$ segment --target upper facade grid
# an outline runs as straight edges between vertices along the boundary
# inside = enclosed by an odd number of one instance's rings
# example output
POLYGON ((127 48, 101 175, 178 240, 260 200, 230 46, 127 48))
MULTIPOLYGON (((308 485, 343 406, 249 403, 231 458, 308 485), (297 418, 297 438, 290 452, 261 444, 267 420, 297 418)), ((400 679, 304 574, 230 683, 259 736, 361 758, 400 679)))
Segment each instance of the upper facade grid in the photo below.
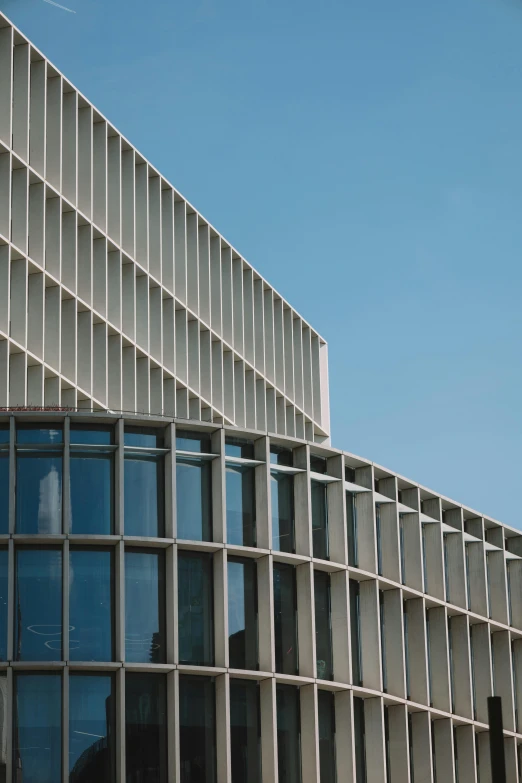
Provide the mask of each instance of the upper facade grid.
POLYGON ((328 359, 326 342, 105 118, 63 76, 8 20, 0 13, 0 405, 60 405, 166 415, 250 428, 326 443, 329 437, 328 359))

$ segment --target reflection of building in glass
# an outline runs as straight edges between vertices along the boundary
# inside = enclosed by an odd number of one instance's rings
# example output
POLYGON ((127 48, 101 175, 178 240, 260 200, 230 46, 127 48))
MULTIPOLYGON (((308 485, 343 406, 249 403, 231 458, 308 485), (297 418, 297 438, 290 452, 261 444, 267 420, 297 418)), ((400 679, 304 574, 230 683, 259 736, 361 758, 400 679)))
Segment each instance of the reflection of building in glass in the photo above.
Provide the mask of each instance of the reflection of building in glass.
POLYGON ((490 783, 486 698, 494 691, 502 696, 509 783, 520 783, 522 733, 522 534, 366 460, 330 447, 326 343, 8 21, 0 17, 0 783, 317 783, 490 783))

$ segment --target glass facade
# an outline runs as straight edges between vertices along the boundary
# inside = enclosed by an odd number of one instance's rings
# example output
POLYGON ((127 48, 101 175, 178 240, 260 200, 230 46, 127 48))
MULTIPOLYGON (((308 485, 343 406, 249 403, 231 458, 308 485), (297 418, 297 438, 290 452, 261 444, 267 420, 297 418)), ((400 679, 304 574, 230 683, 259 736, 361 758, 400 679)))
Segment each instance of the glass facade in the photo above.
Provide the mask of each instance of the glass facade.
POLYGON ((212 666, 214 662, 213 581, 213 559, 210 553, 178 550, 178 601, 179 655, 180 663, 212 666))
POLYGON ((126 535, 135 536, 160 537, 164 535, 164 462, 161 456, 126 453, 124 471, 124 530, 126 535))
POLYGON ((57 452, 35 451, 19 452, 17 454, 16 493, 16 532, 28 534, 56 534, 62 532, 62 488, 63 456, 57 452))
POLYGON ((311 481, 312 526, 313 554, 314 558, 329 560, 328 521, 327 486, 317 481, 311 481))
POLYGON ((179 721, 180 743, 180 783, 216 783, 216 737, 215 714, 215 688, 214 679, 209 677, 195 677, 183 675, 179 679, 179 721))
POLYGON ((231 748, 231 773, 232 783, 261 783, 261 734, 259 684, 255 681, 240 679, 230 679, 230 718, 231 748))
POLYGON ((353 702, 354 732, 356 779, 356 783, 367 783, 366 764, 365 724, 364 704, 364 700, 361 698, 354 697, 353 702))
POLYGON ((15 605, 16 617, 14 629, 14 645, 15 661, 58 661, 63 659, 62 648, 62 552, 58 549, 43 547, 21 548, 16 551, 15 590, 15 605))
POLYGON ((295 686, 278 684, 276 688, 277 716, 277 736, 278 770, 279 783, 301 783, 301 746, 300 723, 300 695, 299 688, 295 686))
POLYGON ((357 536, 357 519, 355 495, 350 492, 345 492, 346 506, 347 531, 348 547, 348 564, 351 566, 358 567, 357 536))
POLYGON ((316 634, 316 656, 317 678, 329 680, 333 679, 333 666, 331 620, 330 575, 326 572, 315 570, 314 575, 315 630, 316 634))
POLYGON ((275 643, 275 661, 276 671, 285 674, 298 675, 297 617, 297 593, 295 568, 291 565, 280 563, 274 563, 273 570, 275 643))
POLYGON ((125 716, 126 764, 126 783, 149 783, 167 783, 168 767, 166 680, 165 675, 145 673, 126 673, 125 682, 125 716))
POLYGON ((271 471, 271 499, 272 521, 272 545, 275 550, 294 553, 295 549, 294 512, 294 479, 293 475, 271 471))
POLYGON ((75 534, 93 534, 106 535, 114 532, 114 470, 113 453, 106 448, 113 446, 113 428, 100 429, 87 426, 72 426, 70 433, 71 450, 70 473, 71 532, 75 534))
POLYGON ((114 554, 111 549, 96 550, 85 547, 81 548, 71 548, 69 558, 69 659, 75 661, 112 661, 114 656, 113 641, 113 611, 114 597, 113 592, 114 554))
POLYGON ((255 475, 254 468, 228 464, 226 468, 226 509, 227 531, 227 543, 252 547, 256 547, 255 508, 255 475))
POLYGON ((328 691, 318 690, 318 717, 319 741, 320 783, 336 783, 337 776, 336 771, 335 728, 335 697, 334 693, 328 691))
POLYGON ((208 541, 212 539, 212 508, 211 485, 211 464, 209 460, 203 460, 195 458, 178 458, 176 464, 177 538, 196 541, 208 541))
POLYGON ((8 620, 8 601, 9 579, 9 558, 7 549, 0 549, 0 661, 7 661, 7 642, 8 620))
POLYGON ((113 783, 116 777, 115 760, 115 704, 113 675, 105 673, 96 675, 72 673, 69 680, 69 783, 88 783, 92 781, 99 783, 113 783))
MULTIPOLYGON (((0 450, 0 535, 9 533, 9 451, 0 450)), ((1 450, 3 444, 0 439, 0 448, 1 450)))
POLYGON ((126 661, 138 663, 162 663, 165 659, 165 570, 164 555, 163 551, 128 549, 125 552, 125 657, 126 661))
POLYGON ((15 676, 14 687, 14 702, 13 751, 14 783, 56 783, 61 780, 62 770, 62 683, 60 674, 42 673, 20 673, 15 676))
POLYGON ((352 680, 353 684, 358 686, 362 685, 362 663, 360 637, 360 612, 359 589, 359 583, 354 580, 350 580, 349 585, 350 607, 351 646, 352 660, 352 680))
POLYGON ((229 557, 227 566, 228 570, 228 624, 229 666, 233 668, 254 670, 258 668, 258 618, 257 595, 257 563, 252 559, 229 557))

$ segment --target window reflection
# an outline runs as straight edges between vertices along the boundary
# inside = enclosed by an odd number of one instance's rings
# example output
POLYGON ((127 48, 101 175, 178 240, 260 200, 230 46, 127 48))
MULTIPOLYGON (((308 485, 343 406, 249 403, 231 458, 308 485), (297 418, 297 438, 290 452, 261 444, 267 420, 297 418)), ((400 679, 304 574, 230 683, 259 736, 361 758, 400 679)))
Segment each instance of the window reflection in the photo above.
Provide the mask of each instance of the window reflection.
POLYGON ((211 453, 211 437, 209 433, 203 433, 195 431, 176 429, 176 450, 181 451, 188 451, 196 453, 211 453))
POLYGON ((155 456, 139 456, 134 455, 125 457, 124 472, 124 531, 126 535, 156 537, 164 535, 164 462, 163 457, 155 456))
POLYGON ((166 679, 164 675, 154 674, 131 673, 127 672, 125 678, 125 726, 126 748, 126 783, 167 783, 167 732, 166 703, 166 679))
POLYGON ((332 679, 333 675, 331 624, 330 574, 320 571, 314 571, 314 591, 315 615, 317 670, 317 678, 322 679, 332 679))
POLYGON ((271 498, 272 520, 272 534, 273 548, 280 551, 295 553, 294 528, 294 484, 293 475, 272 471, 271 476, 271 498))
POLYGON ((95 675, 89 674, 83 675, 72 673, 69 680, 69 783, 115 783, 115 752, 114 735, 115 711, 112 674, 95 675))
POLYGON ((7 452, 0 452, 0 533, 5 534, 9 533, 9 453, 7 452))
POLYGON ((164 444, 163 431, 159 429, 146 427, 126 427, 124 434, 124 445, 127 446, 142 448, 163 448, 164 444))
POLYGON ((16 440, 18 444, 25 444, 38 445, 43 444, 58 445, 63 443, 63 431, 61 425, 47 424, 17 424, 16 440))
POLYGON ((71 425, 70 434, 70 440, 71 444, 101 445, 112 445, 114 441, 114 432, 112 427, 104 427, 96 425, 90 425, 71 425))
POLYGON ((176 465, 177 532, 177 538, 196 541, 201 540, 208 541, 212 539, 212 530, 211 473, 211 463, 207 460, 190 459, 178 457, 176 465))
POLYGON ((7 661, 7 631, 8 609, 8 549, 0 549, 0 660, 7 661))
POLYGON ((70 550, 69 582, 70 586, 70 603, 69 658, 75 661, 111 661, 113 657, 113 598, 112 575, 113 552, 109 550, 93 550, 89 548, 79 548, 70 550))
POLYGON ((15 693, 13 723, 13 763, 14 773, 13 780, 17 783, 56 783, 61 780, 62 770, 62 697, 61 674, 24 674, 15 675, 15 693))
POLYGON ((321 559, 329 559, 328 532, 327 486, 317 481, 311 481, 311 488, 312 520, 313 557, 321 559))
POLYGON ((179 680, 179 714, 180 736, 180 783, 215 783, 216 779, 215 738, 215 690, 214 679, 207 677, 181 676, 179 680))
POLYGON ((276 689, 277 713, 277 742, 279 783, 301 783, 301 759, 300 736, 300 717, 299 688, 294 686, 277 684, 276 689))
POLYGON ((131 662, 163 663, 165 659, 165 579, 164 553, 128 548, 125 552, 125 660, 131 662))
POLYGON ((335 729, 335 698, 334 693, 328 691, 318 690, 318 717, 319 739, 320 783, 336 783, 335 729))
POLYGON ((180 663, 190 663, 198 665, 214 665, 213 593, 213 561, 211 553, 198 553, 178 550, 178 612, 179 634, 179 655, 180 663))
POLYGON ((71 533, 95 534, 108 535, 113 533, 113 459, 112 454, 72 452, 70 462, 71 533))
POLYGON ((230 668, 253 669, 258 669, 257 584, 257 566, 255 560, 229 557, 227 566, 228 570, 228 608, 229 662, 230 668))
POLYGON ((28 661, 51 661, 62 660, 62 550, 40 547, 28 549, 23 548, 16 550, 15 597, 15 626, 14 630, 15 660, 28 661))
POLYGON ((250 467, 245 467, 233 465, 226 465, 226 508, 227 530, 227 543, 252 547, 256 547, 255 512, 255 498, 254 469, 250 467))
POLYGON ((231 743, 231 773, 232 783, 261 783, 260 720, 259 684, 255 681, 239 679, 230 679, 230 721, 231 743))
POLYGON ((255 459, 254 450, 254 442, 250 440, 241 439, 233 437, 226 437, 225 444, 225 455, 230 457, 248 459, 255 459))
POLYGON ((297 596, 295 567, 281 563, 274 563, 273 570, 274 596, 275 653, 276 671, 281 673, 294 675, 298 674, 297 627, 297 596))
POLYGON ((61 533, 62 529, 62 456, 54 452, 29 452, 17 454, 16 499, 16 532, 30 534, 51 534, 61 533))

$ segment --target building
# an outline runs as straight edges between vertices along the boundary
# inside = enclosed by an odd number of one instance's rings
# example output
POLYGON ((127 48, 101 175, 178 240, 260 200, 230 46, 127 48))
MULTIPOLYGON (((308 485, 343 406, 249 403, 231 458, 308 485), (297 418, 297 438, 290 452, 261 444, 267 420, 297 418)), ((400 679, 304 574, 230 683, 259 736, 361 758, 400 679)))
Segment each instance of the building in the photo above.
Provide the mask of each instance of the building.
POLYGON ((0 16, 0 691, 0 779, 16 783, 407 783, 491 783, 486 698, 494 692, 502 697, 509 783, 518 783, 522 770, 522 592, 522 534, 367 460, 330 446, 326 343, 13 26, 0 16))

